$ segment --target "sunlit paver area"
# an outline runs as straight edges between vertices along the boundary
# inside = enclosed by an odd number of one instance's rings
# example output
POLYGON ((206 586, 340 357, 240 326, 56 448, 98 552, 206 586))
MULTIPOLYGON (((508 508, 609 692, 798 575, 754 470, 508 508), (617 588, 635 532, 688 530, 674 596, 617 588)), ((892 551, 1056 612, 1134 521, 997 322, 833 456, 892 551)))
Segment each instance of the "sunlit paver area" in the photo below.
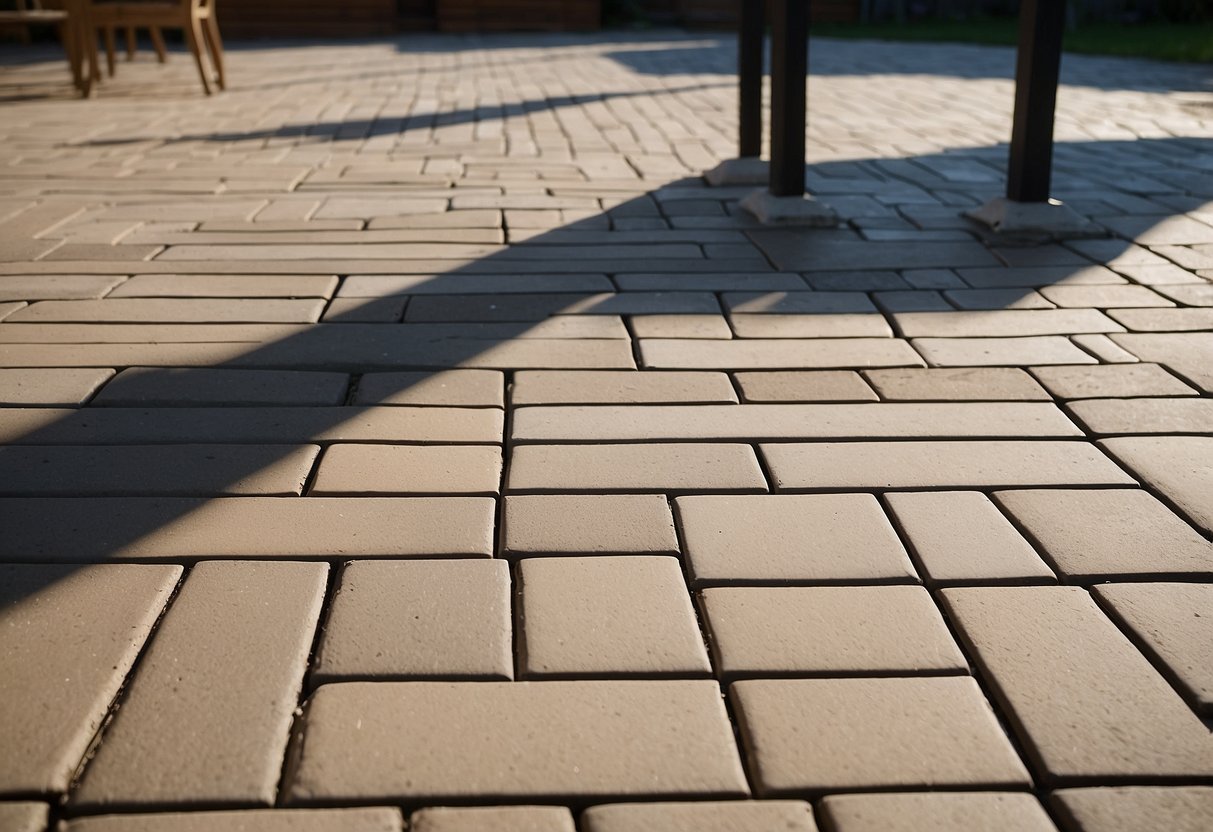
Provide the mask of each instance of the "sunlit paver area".
POLYGON ((959 214, 1001 193, 1011 101, 1012 50, 814 41, 810 84, 809 187, 845 219, 837 230, 763 229, 736 208, 747 188, 709 188, 700 176, 735 147, 733 45, 711 36, 658 34, 229 44, 229 91, 204 99, 185 57, 122 64, 94 101, 75 100, 53 52, 6 51, 0 90, 0 829, 81 832, 401 832, 713 832, 971 832, 1201 832, 1213 819, 1213 98, 1209 68, 1067 57, 1058 114, 1055 194, 1108 230, 1107 238, 1030 246, 987 237, 959 214))

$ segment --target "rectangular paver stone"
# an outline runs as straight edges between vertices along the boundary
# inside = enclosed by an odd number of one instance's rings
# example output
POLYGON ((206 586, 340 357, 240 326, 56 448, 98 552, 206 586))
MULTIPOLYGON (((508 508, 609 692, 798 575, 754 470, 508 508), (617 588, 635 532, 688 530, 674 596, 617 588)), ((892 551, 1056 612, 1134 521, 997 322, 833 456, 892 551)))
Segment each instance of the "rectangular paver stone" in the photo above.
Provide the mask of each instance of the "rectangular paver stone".
POLYGON ((0 405, 35 406, 74 406, 82 404, 107 380, 113 376, 114 371, 109 369, 72 368, 58 369, 0 369, 0 405))
POLYGON ((519 669, 524 679, 617 676, 703 676, 712 672, 677 558, 630 556, 626 557, 536 558, 522 560, 518 567, 519 669))
POLYGON ((217 832, 223 830, 246 832, 400 832, 404 823, 398 808, 358 808, 350 809, 218 811, 210 812, 154 813, 134 815, 106 815, 80 818, 64 823, 61 832, 217 832))
POLYGON ((575 832, 574 818, 568 808, 552 806, 499 806, 501 807, 429 808, 414 812, 410 818, 409 827, 410 832, 514 832, 575 832))
POLYGON ((353 401, 358 404, 412 405, 462 407, 503 407, 504 376, 501 372, 486 370, 451 370, 431 372, 371 373, 361 376, 353 401))
POLYGON ((1039 336, 1035 337, 929 338, 914 338, 913 345, 932 366, 946 367, 1020 366, 1063 364, 1096 364, 1097 360, 1063 336, 1039 336))
POLYGON ((1056 790, 1049 799, 1066 832, 1134 832, 1150 828, 1165 829, 1169 832, 1205 832, 1213 823, 1213 787, 1203 786, 1162 787, 1158 786, 1129 786, 1056 790))
POLYGON ((833 832, 915 832, 928 829, 934 832, 1058 832, 1048 814, 1035 797, 1029 794, 1006 792, 974 792, 970 793, 906 793, 827 796, 822 803, 823 817, 827 819, 833 832))
POLYGON ((638 345, 644 366, 661 369, 735 370, 781 369, 857 369, 873 367, 923 366, 923 359, 904 341, 886 338, 840 338, 812 340, 762 339, 718 340, 658 339, 641 339, 638 345))
MULTIPOLYGON (((39 565, 0 565, 0 659, 0 743, 0 794, 54 794, 66 791, 74 773, 182 573, 180 565, 100 565, 81 568, 39 565)), ((5 522, 6 535, 13 526, 5 522)))
POLYGON ((1213 711, 1213 585, 1190 583, 1125 583, 1092 587, 1094 595, 1131 636, 1165 670, 1196 709, 1206 715, 1213 711))
POLYGON ((1141 477, 1145 483, 1160 492, 1189 519, 1207 534, 1213 531, 1213 437, 1160 436, 1156 437, 1128 437, 1105 440, 1098 444, 1141 477))
POLYGON ((1171 398, 1088 399, 1072 403, 1068 408, 1087 429, 1089 433, 1102 435, 1131 434, 1205 434, 1213 432, 1213 399, 1201 398, 1171 398))
POLYGON ((17 562, 93 562, 116 558, 134 559, 251 557, 286 558, 317 557, 490 557, 493 552, 494 499, 474 497, 400 498, 142 498, 0 498, 0 557, 17 562))
POLYGON ((127 496, 299 495, 320 447, 312 445, 256 445, 32 446, 0 447, 0 496, 71 496, 94 495, 127 496))
POLYGON ((93 405, 122 406, 224 405, 289 405, 300 406, 339 405, 344 402, 348 381, 346 374, 288 371, 205 369, 128 368, 119 373, 94 400, 93 405))
POLYGON ((769 372, 742 372, 734 374, 745 401, 752 403, 836 402, 855 402, 876 401, 878 397, 857 373, 848 371, 773 371, 769 372))
POLYGON ((513 677, 509 566, 502 560, 417 560, 413 561, 357 561, 343 568, 315 661, 313 681, 318 684, 344 679, 509 679, 513 677))
POLYGON ((645 404, 684 403, 689 404, 736 403, 737 397, 726 375, 722 373, 686 372, 587 371, 581 372, 540 371, 523 371, 515 374, 510 400, 514 405, 563 404, 645 404))
POLYGON ((884 399, 896 401, 1035 401, 1048 400, 1049 396, 1025 371, 1015 368, 988 367, 984 368, 966 368, 898 369, 872 370, 865 373, 866 378, 884 399))
POLYGON ((512 453, 507 489, 513 492, 549 493, 567 491, 613 493, 684 492, 702 491, 725 492, 766 492, 767 485, 752 448, 747 445, 731 444, 684 443, 680 444, 543 445, 518 446, 512 453))
POLYGON ((993 496, 1061 573, 1083 582, 1138 576, 1213 575, 1213 545, 1146 491, 1131 489, 1051 489, 1005 491, 993 496))
POLYGON ((706 801, 690 803, 657 802, 652 803, 612 804, 594 806, 582 813, 581 821, 584 832, 645 832, 650 829, 665 832, 777 832, 816 832, 811 806, 803 801, 738 801, 720 802, 706 801))
POLYGON ((967 678, 913 678, 750 680, 733 683, 730 689, 757 794, 767 797, 801 795, 833 791, 900 788, 979 787, 1024 787, 1031 780, 974 679, 967 678))
POLYGON ((1083 434, 1053 403, 939 403, 798 404, 583 406, 520 407, 514 414, 511 438, 517 443, 709 440, 762 441, 789 439, 972 437, 1065 437, 1083 434))
POLYGON ((322 686, 305 708, 300 752, 285 781, 287 800, 293 804, 340 800, 409 802, 463 799, 574 799, 638 797, 742 797, 748 793, 728 718, 715 681, 615 681, 438 683, 434 682, 346 683, 322 686))
POLYGON ((1134 481, 1094 446, 1081 442, 1022 441, 885 443, 875 442, 778 444, 765 444, 761 446, 778 490, 893 488, 902 489, 945 487, 951 488, 1050 485, 1134 485, 1134 481))
POLYGON ((679 497, 675 502, 685 544, 688 570, 695 585, 728 584, 862 582, 918 582, 907 553, 874 497, 867 495, 776 495, 742 496, 703 495, 679 497))
POLYGON ((716 667, 725 680, 743 677, 952 674, 967 674, 968 666, 952 639, 928 592, 921 587, 905 586, 849 587, 715 587, 701 592, 716 667))
POLYGON ((1137 363, 1137 364, 1091 365, 1073 367, 1061 366, 1033 368, 1032 372, 1048 390, 1056 396, 1063 399, 1120 398, 1143 396, 1195 396, 1197 392, 1155 363, 1137 363))
POLYGON ((317 321, 326 303, 319 299, 231 299, 122 298, 110 300, 54 300, 38 302, 10 316, 12 322, 98 322, 221 323, 254 322, 307 323, 317 321))
POLYGON ((46 803, 28 802, 0 802, 0 827, 8 832, 46 832, 49 814, 49 807, 46 803))
POLYGON ((890 493, 885 498, 930 586, 1015 583, 1053 583, 1056 577, 1032 547, 986 496, 980 492, 947 491, 890 493))
POLYGON ((501 537, 501 552, 506 557, 520 556, 574 554, 679 554, 679 548, 668 500, 661 494, 573 495, 551 494, 547 495, 514 495, 505 497, 501 537))
POLYGON ((127 805, 238 804, 272 806, 290 728, 325 591, 328 567, 323 564, 248 562, 203 562, 192 569, 129 685, 120 713, 108 730, 72 799, 74 806, 91 809, 127 805))
POLYGON ((502 467, 502 451, 497 446, 409 445, 336 444, 325 451, 309 493, 321 496, 438 495, 454 494, 494 496, 499 492, 502 467))
POLYGON ((1040 780, 1051 786, 1148 778, 1155 780, 1209 777, 1213 770, 1213 737, 1177 693, 1102 612, 1084 589, 1077 587, 1028 587, 1020 588, 959 588, 942 590, 946 608, 1031 759, 1040 780))

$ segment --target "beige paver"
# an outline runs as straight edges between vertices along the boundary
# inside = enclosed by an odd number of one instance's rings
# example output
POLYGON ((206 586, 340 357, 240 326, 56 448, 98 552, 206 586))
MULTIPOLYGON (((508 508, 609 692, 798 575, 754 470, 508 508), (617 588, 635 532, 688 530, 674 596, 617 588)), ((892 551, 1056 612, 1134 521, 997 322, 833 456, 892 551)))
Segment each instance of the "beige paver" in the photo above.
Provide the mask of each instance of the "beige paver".
POLYGON ((991 367, 987 368, 888 369, 867 371, 864 376, 884 399, 895 401, 1030 401, 1048 400, 1048 394, 1021 369, 991 367))
POLYGON ((200 498, 122 498, 90 497, 82 498, 0 498, 0 524, 6 531, 0 538, 0 556, 15 562, 93 562, 116 558, 146 559, 222 557, 286 558, 348 556, 377 557, 490 557, 493 551, 494 501, 489 498, 461 497, 419 498, 200 498))
POLYGON ((312 682, 318 684, 345 679, 509 679, 513 677, 509 570, 506 562, 495 560, 358 561, 343 567, 313 666, 312 682))
POLYGON ((1033 373, 1049 391, 1061 399, 1083 399, 1109 397, 1123 398, 1145 396, 1194 396, 1197 392, 1156 364, 1140 363, 1116 365, 1090 365, 1075 367, 1060 366, 1033 368, 1033 373))
POLYGON ((744 372, 734 375, 745 401, 752 403, 834 402, 851 402, 874 401, 878 398, 858 374, 847 371, 773 371, 769 372, 744 372))
POLYGON ((767 486, 751 446, 735 444, 685 443, 680 444, 550 445, 528 445, 515 448, 507 478, 507 490, 512 492, 553 493, 564 491, 573 492, 629 493, 654 492, 680 493, 700 491, 725 492, 766 492, 767 486))
POLYGON ((945 607, 1031 759, 1039 781, 1055 786, 1148 777, 1155 781, 1208 776, 1213 769, 1213 739, 1186 703, 1101 611, 1084 589, 1076 587, 943 589, 945 607))
POLYGON ((338 800, 408 800, 572 798, 621 797, 744 796, 749 792, 716 682, 691 681, 607 681, 483 683, 350 683, 321 686, 305 709, 300 757, 286 779, 286 799, 293 804, 338 800))
POLYGON ((95 398, 94 404, 112 406, 236 405, 338 405, 343 403, 349 381, 346 374, 256 370, 129 368, 120 372, 95 398))
POLYGON ((1148 828, 1166 829, 1172 832, 1203 832, 1213 821, 1213 788, 1201 786, 1160 787, 1154 786, 1066 789, 1054 792, 1050 799, 1065 832, 1128 832, 1148 828))
POLYGON ((245 562, 203 562, 192 568, 135 674, 120 709, 72 797, 73 806, 94 810, 117 805, 155 806, 159 805, 236 804, 268 806, 273 804, 288 735, 325 590, 327 566, 323 564, 245 562))
POLYGON ((660 369, 741 370, 780 369, 809 369, 922 366, 923 360, 905 342, 886 338, 840 339, 794 341, 761 339, 721 340, 659 339, 640 339, 639 344, 640 355, 645 366, 660 369))
POLYGON ((876 788, 1023 787, 1031 781, 978 685, 971 678, 878 678, 858 679, 747 680, 732 684, 729 695, 737 711, 749 767, 758 795, 769 797, 876 788))
POLYGON ((135 815, 105 815, 79 818, 65 823, 61 832, 210 832, 221 829, 238 830, 242 832, 359 832, 401 832, 403 825, 400 810, 395 808, 360 808, 354 809, 217 811, 212 812, 151 813, 135 815))
POLYGON ((1014 583, 1052 583, 1055 575, 1026 541, 985 495, 978 492, 944 491, 891 493, 884 497, 928 583, 933 586, 1014 583))
POLYGON ((358 404, 421 405, 460 407, 503 407, 504 378, 501 372, 482 370, 451 370, 438 372, 369 373, 361 377, 355 393, 354 402, 358 404))
POLYGON ((184 323, 255 322, 305 323, 317 321, 324 306, 323 300, 261 299, 197 299, 125 298, 109 300, 71 300, 38 302, 10 316, 11 321, 34 322, 178 322, 184 323))
POLYGON ((677 803, 609 804, 591 807, 581 814, 581 822, 585 832, 640 832, 659 829, 665 832, 773 832, 817 832, 811 808, 805 801, 745 801, 677 803))
POLYGON ((1032 795, 1012 792, 975 792, 954 794, 936 793, 908 793, 853 795, 829 795, 822 802, 822 814, 835 832, 915 832, 924 828, 941 832, 1058 832, 1041 804, 1032 795))
POLYGON ((458 446, 444 445, 422 446, 337 444, 324 451, 310 494, 325 496, 411 495, 417 496, 457 494, 487 496, 497 496, 500 487, 502 464, 501 448, 493 446, 458 446))
POLYGON ((49 814, 49 808, 45 803, 25 802, 12 802, 10 803, 0 803, 0 827, 10 832, 46 832, 49 814))
POLYGON ((732 313, 728 319, 733 331, 740 339, 802 339, 825 338, 869 338, 892 337, 893 331, 883 316, 875 313, 864 314, 756 314, 732 313))
POLYGON ((696 372, 644 372, 588 371, 584 372, 524 371, 516 374, 511 392, 511 402, 515 405, 593 404, 736 403, 737 397, 726 375, 722 373, 696 372))
POLYGON ((1072 403, 1068 408, 1085 426, 1091 434, 1105 435, 1142 434, 1195 434, 1208 433, 1213 425, 1213 400, 1201 398, 1169 398, 1088 399, 1072 403))
POLYGON ((702 676, 712 672, 677 558, 666 557, 628 557, 548 558, 524 559, 518 566, 519 671, 525 679, 618 676, 702 676))
POLYGON ((917 312, 895 313, 893 317, 901 333, 907 338, 1004 338, 1114 332, 1123 331, 1120 326, 1097 310, 1084 308, 1080 309, 1007 310, 967 312, 917 312))
POLYGON ((223 445, 136 446, 11 446, 0 449, 0 496, 63 496, 96 495, 122 496, 299 495, 319 450, 319 446, 264 445, 251 447, 223 445))
POLYGON ((695 585, 748 583, 917 582, 917 577, 902 544, 874 497, 869 495, 847 494, 839 495, 684 496, 675 501, 685 545, 689 573, 695 585))
POLYGON ((1037 336, 1033 337, 1014 337, 948 338, 920 337, 913 340, 913 345, 933 367, 979 367, 1018 366, 1066 364, 1098 364, 1096 359, 1062 336, 1037 336))
POLYGON ((1131 636, 1164 669, 1195 708, 1206 714, 1213 710, 1213 585, 1190 583, 1125 583, 1093 587, 1092 591, 1100 602, 1131 636))
POLYGON ((515 443, 709 440, 760 441, 788 439, 1025 436, 1062 437, 1080 435, 1080 431, 1051 403, 961 403, 795 404, 600 406, 561 406, 521 408, 515 411, 511 436, 515 443))
POLYGON ((732 339, 732 332, 726 319, 720 315, 672 314, 654 315, 632 315, 629 320, 632 333, 638 338, 679 338, 702 339, 732 339))
POLYGON ((552 494, 548 495, 514 495, 505 497, 501 536, 501 552, 506 556, 597 554, 678 554, 679 549, 668 500, 661 494, 577 495, 552 494))
POLYGON ((545 806, 503 806, 498 807, 447 808, 443 807, 423 809, 412 814, 409 825, 411 832, 510 832, 576 832, 571 811, 565 807, 545 806))
POLYGON ((11 275, 0 278, 0 301, 22 300, 26 301, 51 300, 90 299, 99 298, 111 289, 126 280, 125 276, 101 274, 97 275, 32 275, 27 277, 11 275))
POLYGON ((93 409, 83 416, 74 411, 58 409, 0 409, 0 440, 16 444, 105 444, 126 445, 148 443, 179 444, 205 443, 222 444, 275 444, 288 441, 445 443, 450 444, 500 444, 504 419, 501 410, 484 408, 406 407, 237 407, 115 408, 93 409))
POLYGON ((723 678, 783 676, 907 675, 967 672, 967 664, 952 639, 927 590, 911 586, 855 587, 717 587, 703 590, 702 602, 716 666, 723 678))
POLYGON ((1040 551, 1064 574, 1078 580, 1091 581, 1112 577, 1210 574, 1213 570, 1213 545, 1147 492, 1133 489, 1101 490, 1048 489, 998 492, 994 497, 1036 543, 1040 551))
POLYGON ((337 277, 330 275, 210 275, 166 274, 162 275, 137 275, 126 281, 109 293, 107 298, 169 298, 174 297, 197 298, 330 298, 338 285, 337 277))
POLYGON ((0 565, 0 697, 6 705, 0 711, 0 743, 6 750, 0 757, 0 795, 56 794, 66 791, 74 773, 180 577, 182 568, 169 565, 104 565, 81 568, 55 565, 0 565))
POLYGON ((1173 306, 1171 301, 1143 286, 1127 285, 1062 285, 1041 287, 1040 293, 1050 301, 1060 307, 1073 308, 1084 308, 1089 307, 1103 309, 1119 307, 1141 308, 1173 306))
POLYGON ((98 388, 114 375, 113 370, 105 369, 0 369, 0 405, 37 406, 74 406, 82 404, 90 398, 98 388))
POLYGON ((398 297, 386 297, 369 299, 353 298, 337 298, 330 300, 321 318, 323 323, 397 323, 402 319, 408 298, 398 297))
POLYGON ((1046 442, 987 441, 983 442, 841 443, 764 444, 760 447, 771 471, 777 491, 830 489, 1002 487, 1044 485, 1134 485, 1134 481, 1094 446, 1080 442, 1046 442))

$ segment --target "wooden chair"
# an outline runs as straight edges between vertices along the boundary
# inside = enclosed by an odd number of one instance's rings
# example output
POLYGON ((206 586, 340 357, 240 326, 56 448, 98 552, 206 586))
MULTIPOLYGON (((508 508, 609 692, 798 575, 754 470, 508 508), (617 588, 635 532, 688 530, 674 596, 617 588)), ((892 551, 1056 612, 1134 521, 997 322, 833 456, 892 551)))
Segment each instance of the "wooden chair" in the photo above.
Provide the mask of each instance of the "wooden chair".
POLYGON ((163 62, 164 50, 160 30, 166 28, 179 28, 183 30, 187 44, 196 62, 204 90, 208 96, 212 93, 212 79, 221 90, 226 88, 223 50, 215 12, 216 0, 150 0, 146 2, 118 2, 91 2, 92 24, 104 33, 111 74, 114 66, 115 41, 114 34, 120 28, 127 32, 129 55, 133 42, 133 31, 139 28, 149 28, 159 57, 163 62), (213 67, 214 76, 207 68, 203 53, 204 48, 213 67))
POLYGON ((15 28, 21 31, 26 42, 29 38, 29 27, 37 25, 50 25, 56 28, 67 57, 75 86, 87 93, 87 85, 84 75, 82 62, 83 52, 77 30, 72 27, 73 20, 69 16, 68 10, 64 8, 44 8, 39 0, 16 0, 16 9, 0 11, 0 28, 15 28))

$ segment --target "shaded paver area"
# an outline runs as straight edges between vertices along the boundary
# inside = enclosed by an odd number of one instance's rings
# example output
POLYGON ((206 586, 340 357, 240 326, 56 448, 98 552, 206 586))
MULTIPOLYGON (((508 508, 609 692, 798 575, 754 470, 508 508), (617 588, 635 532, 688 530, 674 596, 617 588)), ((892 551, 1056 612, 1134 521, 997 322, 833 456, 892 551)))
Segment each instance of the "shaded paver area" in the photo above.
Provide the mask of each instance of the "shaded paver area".
POLYGON ((60 65, 33 59, 0 68, 0 664, 0 828, 180 832, 221 829, 377 832, 724 830, 1112 832, 1213 827, 1213 369, 1213 109, 1207 68, 1067 57, 1059 111, 1056 195, 1109 229, 1108 238, 1028 247, 984 237, 957 214, 1001 192, 1014 53, 1002 49, 825 42, 813 44, 809 184, 847 220, 834 231, 764 230, 736 210, 745 189, 708 189, 698 175, 731 152, 735 130, 732 45, 710 37, 658 34, 244 45, 230 49, 231 91, 202 100, 186 62, 125 64, 97 101, 71 101, 60 65))

